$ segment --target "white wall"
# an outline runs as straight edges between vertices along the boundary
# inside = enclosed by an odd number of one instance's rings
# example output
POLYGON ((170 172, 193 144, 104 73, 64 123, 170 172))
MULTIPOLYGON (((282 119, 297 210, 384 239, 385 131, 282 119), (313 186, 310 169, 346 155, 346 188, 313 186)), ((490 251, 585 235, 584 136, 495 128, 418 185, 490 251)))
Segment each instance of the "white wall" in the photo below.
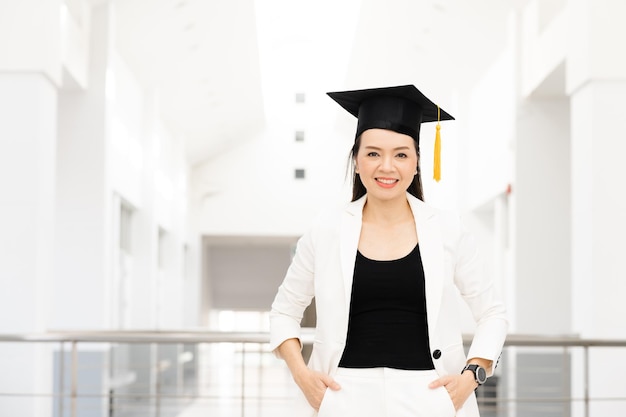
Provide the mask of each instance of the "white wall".
MULTIPOLYGON (((52 328, 133 328, 178 327, 183 325, 183 250, 186 240, 187 168, 184 158, 183 138, 172 136, 159 118, 158 94, 145 90, 113 48, 115 31, 111 5, 103 5, 94 9, 91 25, 89 86, 86 90, 67 89, 60 95, 60 115, 58 165, 57 223, 61 232, 57 235, 56 256, 57 260, 54 302, 51 324, 52 328), (121 203, 133 209, 130 253, 122 253, 119 246, 119 213, 121 203), (159 268, 159 229, 165 232, 162 262, 159 268)), ((198 312, 188 315, 187 324, 197 325, 198 312)))
POLYGON ((618 0, 568 0, 569 23, 567 30, 568 43, 567 54, 568 63, 567 70, 567 92, 571 93, 591 79, 618 80, 623 80, 626 70, 626 55, 617 52, 621 47, 620 41, 623 36, 622 30, 624 18, 626 14, 626 3, 618 0))
MULTIPOLYGON (((525 97, 531 94, 540 84, 545 82, 559 65, 563 63, 566 57, 568 49, 568 34, 569 16, 566 0, 555 0, 545 1, 532 0, 522 11, 520 21, 521 53, 519 65, 521 74, 520 81, 520 94, 525 97)), ((564 90, 551 92, 554 94, 563 94, 564 90)))
POLYGON ((460 205, 466 210, 479 207, 505 191, 512 180, 513 175, 514 137, 517 89, 516 75, 517 77, 515 38, 511 38, 509 45, 483 77, 466 95, 462 115, 464 121, 462 137, 459 141, 460 155, 459 184, 460 205))
POLYGON ((354 133, 342 136, 333 131, 329 122, 337 106, 320 90, 307 95, 307 103, 295 104, 295 90, 289 93, 273 96, 280 101, 276 106, 282 110, 281 119, 290 122, 278 124, 268 121, 268 129, 243 144, 197 166, 193 170, 191 191, 195 208, 194 220, 200 233, 211 235, 243 235, 296 236, 302 234, 307 229, 320 209, 330 204, 349 201, 346 189, 345 175, 349 153, 354 133), (294 179, 295 168, 306 168, 306 179, 294 179), (305 139, 303 143, 294 141, 295 130, 305 130, 305 139))
POLYGON ((61 57, 60 0, 24 0, 19 2, 11 1, 0 1, 0 40, 0 70, 15 72, 32 72, 41 74, 47 77, 56 85, 60 85, 61 79, 61 57))
POLYGON ((89 62, 89 48, 91 16, 91 9, 89 3, 81 1, 71 0, 66 0, 61 3, 60 12, 61 45, 60 50, 60 56, 63 63, 62 79, 62 83, 65 88, 69 87, 82 89, 87 88, 88 84, 89 62))

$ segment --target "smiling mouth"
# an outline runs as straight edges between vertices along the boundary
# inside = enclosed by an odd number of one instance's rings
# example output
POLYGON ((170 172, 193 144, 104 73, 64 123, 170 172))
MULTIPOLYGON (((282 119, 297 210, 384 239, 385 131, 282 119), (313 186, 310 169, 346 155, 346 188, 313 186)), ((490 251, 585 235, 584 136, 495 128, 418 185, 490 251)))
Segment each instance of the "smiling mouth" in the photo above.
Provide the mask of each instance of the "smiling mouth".
POLYGON ((376 178, 376 181, 381 183, 383 184, 390 185, 395 183, 399 181, 396 179, 378 178, 376 178))

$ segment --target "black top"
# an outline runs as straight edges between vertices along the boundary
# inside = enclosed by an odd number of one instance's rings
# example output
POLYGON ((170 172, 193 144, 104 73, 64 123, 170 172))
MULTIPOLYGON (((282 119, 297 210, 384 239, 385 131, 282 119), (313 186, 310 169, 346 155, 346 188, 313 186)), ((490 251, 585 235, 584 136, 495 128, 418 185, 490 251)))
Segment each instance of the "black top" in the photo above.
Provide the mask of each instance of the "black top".
POLYGON ((425 370, 434 369, 430 353, 426 309, 424 272, 419 247, 418 245, 410 254, 400 259, 387 261, 370 260, 357 251, 353 281, 346 346, 338 366, 348 368, 362 368, 385 367, 410 370, 425 370))

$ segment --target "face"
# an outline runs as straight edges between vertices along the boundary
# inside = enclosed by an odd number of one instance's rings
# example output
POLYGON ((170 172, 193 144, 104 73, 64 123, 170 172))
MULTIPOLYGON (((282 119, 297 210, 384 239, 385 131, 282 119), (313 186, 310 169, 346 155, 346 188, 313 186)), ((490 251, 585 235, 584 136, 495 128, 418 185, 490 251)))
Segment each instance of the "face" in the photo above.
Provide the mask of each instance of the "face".
POLYGON ((362 133, 360 145, 355 161, 355 168, 363 184, 367 190, 368 198, 377 198, 383 200, 392 200, 396 198, 404 198, 406 190, 412 182, 417 172, 418 158, 414 140, 410 136, 385 129, 369 129, 362 133))

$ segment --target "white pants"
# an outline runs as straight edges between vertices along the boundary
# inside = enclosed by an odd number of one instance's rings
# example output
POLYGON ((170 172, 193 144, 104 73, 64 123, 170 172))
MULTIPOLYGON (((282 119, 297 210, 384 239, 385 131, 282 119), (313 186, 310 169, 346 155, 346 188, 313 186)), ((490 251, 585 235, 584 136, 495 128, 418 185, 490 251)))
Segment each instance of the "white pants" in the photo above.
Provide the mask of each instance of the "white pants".
POLYGON ((363 369, 339 368, 334 378, 341 386, 341 390, 335 391, 327 389, 319 410, 318 417, 454 417, 457 413, 445 387, 441 387, 434 389, 429 388, 428 384, 439 377, 434 370, 422 371, 402 370, 387 368, 371 368, 363 369))

